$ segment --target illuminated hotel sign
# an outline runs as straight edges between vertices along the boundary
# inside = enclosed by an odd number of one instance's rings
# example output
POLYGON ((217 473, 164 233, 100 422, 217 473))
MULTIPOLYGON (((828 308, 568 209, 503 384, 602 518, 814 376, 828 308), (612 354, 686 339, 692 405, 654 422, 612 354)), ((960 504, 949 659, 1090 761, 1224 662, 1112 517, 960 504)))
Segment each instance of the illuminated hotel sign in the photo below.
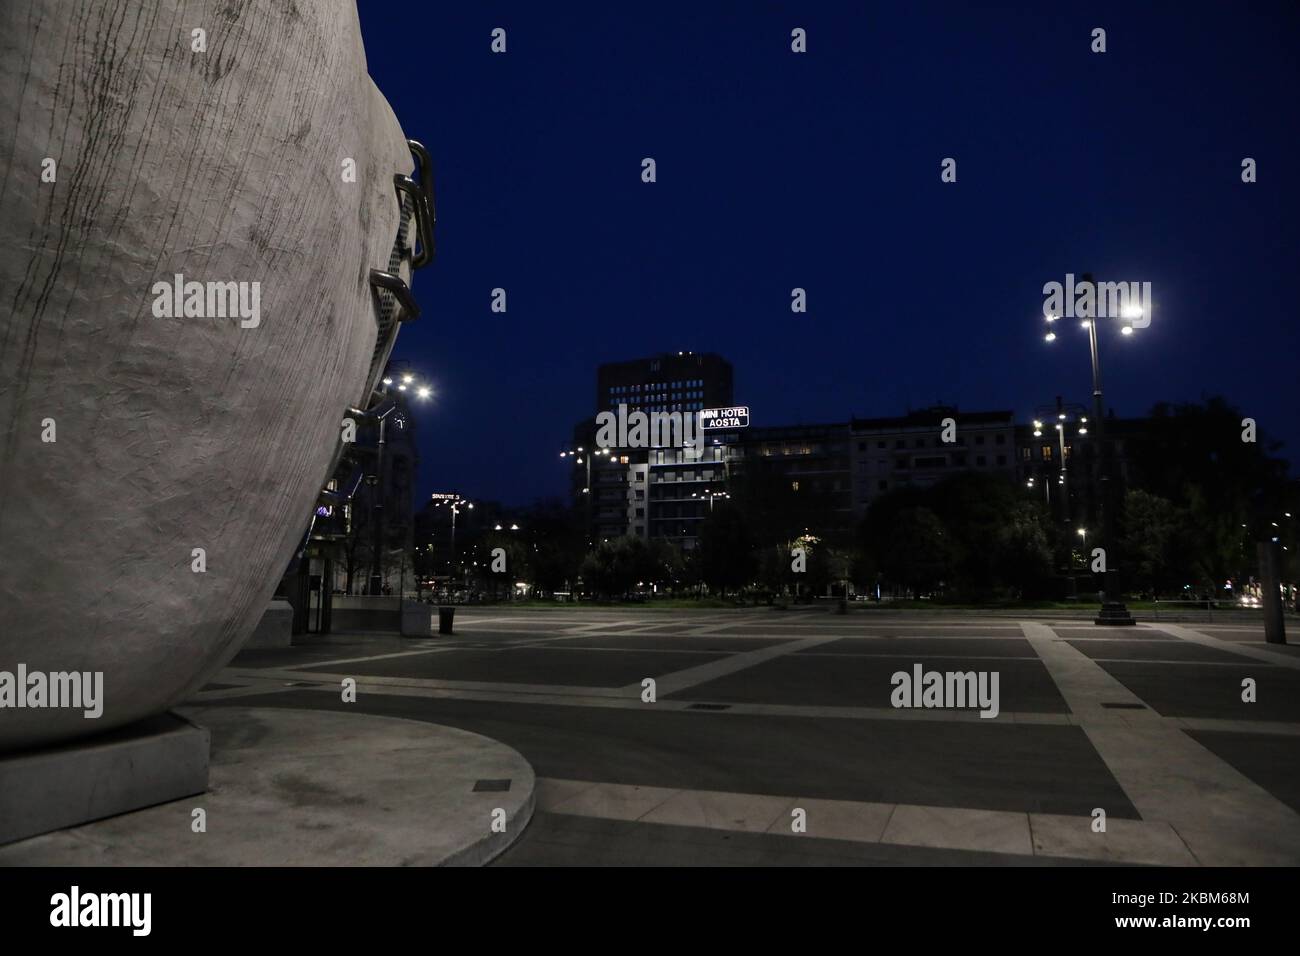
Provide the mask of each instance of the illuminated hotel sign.
POLYGON ((699 412, 701 430, 717 430, 749 427, 750 412, 747 406, 725 408, 705 409, 699 412))

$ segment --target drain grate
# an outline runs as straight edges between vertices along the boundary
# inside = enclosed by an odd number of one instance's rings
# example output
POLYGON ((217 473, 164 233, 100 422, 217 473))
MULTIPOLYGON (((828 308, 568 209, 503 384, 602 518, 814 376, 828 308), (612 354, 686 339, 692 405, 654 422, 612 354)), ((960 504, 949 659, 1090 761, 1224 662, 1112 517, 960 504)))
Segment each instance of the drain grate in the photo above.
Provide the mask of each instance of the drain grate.
POLYGON ((730 709, 731 705, 727 704, 707 703, 692 703, 685 709, 712 711, 721 711, 730 709))
POLYGON ((1109 709, 1147 709, 1145 705, 1140 703, 1118 702, 1103 702, 1101 707, 1109 709))
POLYGON ((479 779, 474 785, 473 792, 506 792, 510 790, 511 782, 510 778, 504 779, 479 779))

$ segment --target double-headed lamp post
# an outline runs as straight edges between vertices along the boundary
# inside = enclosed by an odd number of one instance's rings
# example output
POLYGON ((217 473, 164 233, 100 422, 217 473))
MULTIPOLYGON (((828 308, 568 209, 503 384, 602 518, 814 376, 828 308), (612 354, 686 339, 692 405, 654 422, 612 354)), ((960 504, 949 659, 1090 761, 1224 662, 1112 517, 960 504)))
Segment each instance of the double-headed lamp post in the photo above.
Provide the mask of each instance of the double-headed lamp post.
POLYGON ((730 499, 729 493, 723 492, 713 492, 706 489, 701 493, 692 492, 691 498, 707 498, 709 502, 710 511, 711 515, 713 511, 714 500, 718 498, 730 499))
MULTIPOLYGON (((367 590, 372 596, 380 592, 382 580, 381 561, 382 535, 382 512, 385 489, 384 479, 386 444, 386 422, 389 415, 398 408, 398 400, 389 391, 395 384, 394 375, 385 374, 377 391, 378 398, 368 410, 350 409, 350 414, 355 417, 372 417, 378 422, 378 431, 375 473, 366 479, 371 490, 370 503, 372 530, 372 554, 371 569, 367 590)), ((396 389, 404 397, 414 396, 422 401, 430 399, 434 393, 431 386, 419 380, 415 374, 409 371, 403 371, 397 374, 396 389)))
POLYGON ((434 508, 446 506, 449 508, 451 517, 450 542, 450 555, 448 567, 449 573, 454 566, 456 553, 455 539, 456 529, 456 519, 462 505, 471 511, 474 507, 474 503, 456 494, 448 494, 444 495, 434 494, 434 508))
POLYGON ((586 451, 583 446, 578 448, 559 452, 561 458, 574 458, 574 466, 585 466, 586 480, 582 491, 585 498, 585 505, 588 546, 595 542, 592 532, 592 457, 597 456, 608 456, 612 454, 611 449, 607 448, 596 449, 590 452, 586 451))
MULTIPOLYGON (((1072 421, 1076 423, 1076 431, 1078 436, 1088 436, 1089 419, 1084 406, 1072 403, 1064 403, 1058 395, 1055 406, 1040 406, 1035 413, 1050 417, 1058 438, 1057 463, 1057 475, 1058 495, 1060 502, 1061 520, 1067 524, 1071 519, 1067 481, 1068 468, 1066 438, 1067 428, 1072 421)), ((1046 426, 1043 419, 1034 418, 1034 437, 1041 437, 1046 426)), ((1045 475, 1044 482, 1049 510, 1051 503, 1051 482, 1045 475)), ((1028 486, 1033 487, 1032 477, 1028 486)))
MULTIPOLYGON (((1113 485, 1111 449, 1104 437, 1104 416, 1097 325, 1096 317, 1081 318, 1081 327, 1088 332, 1093 382, 1093 415, 1096 441, 1100 456, 1099 493, 1099 509, 1101 521, 1101 536, 1100 545, 1103 549, 1105 566, 1101 595, 1101 610, 1094 623, 1100 625, 1132 625, 1136 623, 1123 601, 1119 587, 1116 563, 1117 550, 1115 546, 1113 485)), ((1121 309, 1121 335, 1130 336, 1134 333, 1134 320, 1142 318, 1143 309, 1135 304, 1124 304, 1121 309)), ((1044 338, 1049 344, 1057 338, 1052 326, 1062 317, 1048 313, 1045 318, 1049 326, 1044 338)), ((1083 282, 1093 283, 1093 277, 1085 272, 1083 282)))

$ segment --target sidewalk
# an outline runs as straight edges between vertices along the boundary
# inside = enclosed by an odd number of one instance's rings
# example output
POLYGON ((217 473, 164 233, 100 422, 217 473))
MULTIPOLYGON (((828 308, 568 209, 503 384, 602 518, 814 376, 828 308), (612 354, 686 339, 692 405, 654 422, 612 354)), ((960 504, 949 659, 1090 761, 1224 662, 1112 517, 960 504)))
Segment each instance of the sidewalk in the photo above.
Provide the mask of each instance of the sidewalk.
POLYGON ((531 766, 513 749, 475 733, 426 723, 364 714, 226 706, 183 708, 183 714, 212 733, 210 791, 200 795, 0 847, 0 866, 165 865, 197 866, 322 865, 479 865, 492 859, 518 838, 533 813, 535 780, 531 766), (194 832, 196 809, 205 813, 206 832, 194 832))

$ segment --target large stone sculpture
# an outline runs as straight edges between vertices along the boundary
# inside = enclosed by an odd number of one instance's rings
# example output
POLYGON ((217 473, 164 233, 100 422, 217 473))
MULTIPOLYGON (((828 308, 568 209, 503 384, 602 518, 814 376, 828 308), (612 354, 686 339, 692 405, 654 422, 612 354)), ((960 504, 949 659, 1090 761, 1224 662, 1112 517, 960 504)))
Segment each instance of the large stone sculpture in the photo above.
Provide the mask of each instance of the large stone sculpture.
POLYGON ((393 113, 368 76, 355 7, 335 0, 7 0, 0 7, 0 163, 0 638, 0 673, 102 672, 103 716, 89 720, 79 708, 0 708, 0 750, 50 743, 115 727, 161 711, 195 691, 231 657, 257 624, 330 470, 346 409, 367 401, 394 336, 412 257, 403 237, 416 213, 431 213, 422 190, 393 180, 417 167, 393 113))

